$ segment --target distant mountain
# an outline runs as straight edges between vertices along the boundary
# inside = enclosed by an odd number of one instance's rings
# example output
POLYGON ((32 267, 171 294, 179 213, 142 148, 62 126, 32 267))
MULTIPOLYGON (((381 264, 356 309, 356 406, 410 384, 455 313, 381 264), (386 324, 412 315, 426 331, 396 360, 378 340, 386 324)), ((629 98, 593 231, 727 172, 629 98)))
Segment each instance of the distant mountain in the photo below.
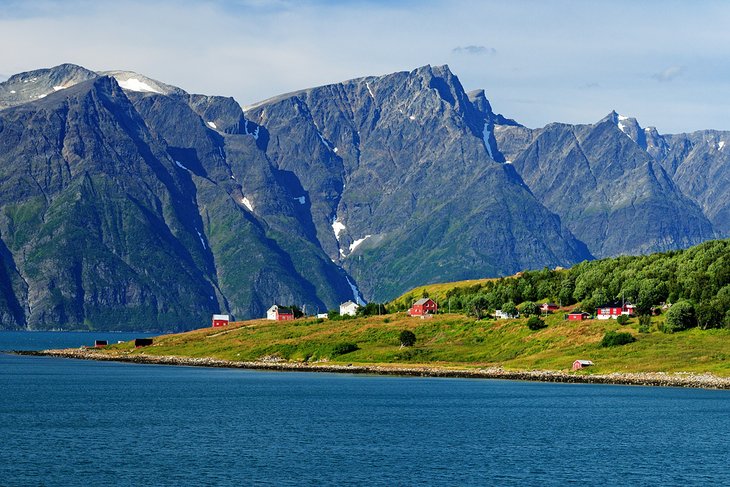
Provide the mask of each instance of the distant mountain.
POLYGON ((683 193, 681 188, 665 170, 661 162, 656 159, 667 144, 653 129, 642 129, 635 120, 613 112, 594 125, 573 125, 554 123, 540 129, 532 130, 519 126, 499 126, 495 131, 498 146, 509 158, 537 198, 561 217, 564 224, 581 240, 586 243, 592 254, 598 257, 645 253, 687 247, 715 237, 713 227, 696 202, 683 193))
POLYGON ((703 133, 665 137, 615 113, 593 126, 555 124, 533 130, 494 112, 482 89, 468 93, 445 65, 358 79, 282 95, 243 109, 231 98, 193 94, 137 73, 124 71, 94 72, 72 64, 14 75, 0 85, 0 328, 182 329, 205 325, 213 312, 229 312, 239 319, 260 316, 272 303, 305 305, 308 311, 322 311, 348 299, 389 299, 418 284, 508 274, 528 268, 566 266, 597 256, 680 248, 714 236, 714 228, 727 232, 726 163, 722 133, 703 133))

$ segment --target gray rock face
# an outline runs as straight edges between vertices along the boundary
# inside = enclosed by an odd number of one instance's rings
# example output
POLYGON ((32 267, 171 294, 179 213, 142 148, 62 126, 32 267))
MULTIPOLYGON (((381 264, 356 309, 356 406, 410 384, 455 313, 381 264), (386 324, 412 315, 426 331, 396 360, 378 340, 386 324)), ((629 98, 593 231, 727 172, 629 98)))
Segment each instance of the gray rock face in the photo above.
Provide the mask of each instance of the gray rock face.
POLYGON ((367 297, 384 300, 417 284, 513 272, 524 268, 548 265, 567 265, 590 257, 584 246, 562 227, 559 220, 535 200, 511 166, 494 162, 500 158, 492 130, 496 118, 482 94, 469 99, 455 76, 445 67, 427 67, 377 78, 365 78, 289 94, 250 107, 246 115, 265 128, 270 136, 266 154, 279 169, 295 174, 312 203, 312 219, 319 242, 329 255, 353 275, 367 297))
POLYGON ((659 161, 685 195, 697 202, 711 222, 718 233, 723 237, 730 236, 730 164, 730 132, 710 130, 706 130, 687 134, 669 135, 662 137, 661 141, 666 149, 653 155, 659 161))
POLYGON ((686 247, 714 237, 713 228, 698 206, 685 195, 651 154, 662 154, 668 146, 655 130, 643 130, 634 118, 622 117, 613 112, 595 125, 551 124, 542 129, 532 130, 510 126, 497 128, 498 145, 503 152, 514 158, 515 167, 538 199, 560 216, 564 224, 581 240, 585 242, 593 255, 600 257, 651 252, 686 247))

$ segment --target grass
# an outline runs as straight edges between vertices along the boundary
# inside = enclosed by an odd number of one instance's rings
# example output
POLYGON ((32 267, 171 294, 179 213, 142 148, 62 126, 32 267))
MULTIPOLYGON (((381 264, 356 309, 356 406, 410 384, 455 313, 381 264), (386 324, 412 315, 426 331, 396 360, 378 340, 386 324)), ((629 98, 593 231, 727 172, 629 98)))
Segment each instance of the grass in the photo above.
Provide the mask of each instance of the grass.
POLYGON ((459 314, 442 314, 430 319, 411 318, 402 313, 338 321, 302 319, 291 322, 277 322, 261 320, 234 323, 224 328, 206 328, 189 332, 158 337, 153 346, 135 350, 130 343, 109 346, 106 352, 191 357, 207 357, 227 360, 250 361, 277 358, 284 360, 333 363, 431 365, 467 367, 501 366, 513 370, 569 370, 575 359, 591 359, 596 365, 583 373, 646 372, 709 372, 721 376, 730 376, 730 330, 689 330, 673 334, 665 334, 657 330, 664 317, 654 317, 650 333, 638 333, 638 319, 633 319, 624 327, 611 320, 566 321, 561 312, 546 317, 547 328, 536 331, 529 330, 524 319, 478 321, 459 314), (605 348, 599 345, 606 331, 629 332, 638 340, 626 345, 605 348), (415 347, 401 348, 399 340, 400 332, 406 329, 413 331, 418 339, 415 347))

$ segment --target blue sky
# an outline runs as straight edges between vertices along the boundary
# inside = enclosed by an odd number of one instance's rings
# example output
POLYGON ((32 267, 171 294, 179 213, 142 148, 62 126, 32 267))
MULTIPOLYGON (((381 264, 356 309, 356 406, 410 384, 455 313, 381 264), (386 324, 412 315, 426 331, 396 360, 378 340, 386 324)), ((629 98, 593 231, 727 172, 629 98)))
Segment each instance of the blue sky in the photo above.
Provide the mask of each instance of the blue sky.
POLYGON ((240 0, 200 2, 161 0, 98 2, 85 0, 39 1, 0 0, 0 74, 7 76, 18 72, 70 62, 96 70, 126 69, 140 72, 191 92, 232 96, 244 105, 288 91, 359 77, 412 69, 425 64, 448 64, 467 90, 484 88, 495 110, 534 128, 551 122, 594 123, 612 110, 637 118, 642 126, 655 126, 664 134, 710 128, 730 130, 730 28, 730 2, 712 1, 498 1, 332 1, 240 0))

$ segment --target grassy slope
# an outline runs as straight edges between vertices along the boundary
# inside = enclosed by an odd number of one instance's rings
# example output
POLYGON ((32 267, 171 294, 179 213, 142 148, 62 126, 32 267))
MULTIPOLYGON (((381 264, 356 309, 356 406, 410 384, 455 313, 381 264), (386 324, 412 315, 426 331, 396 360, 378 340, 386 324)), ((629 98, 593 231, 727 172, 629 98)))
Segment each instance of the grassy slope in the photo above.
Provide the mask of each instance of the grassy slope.
POLYGON ((638 334, 636 318, 623 328, 613 321, 564 322, 562 312, 547 317, 548 328, 534 332, 526 327, 523 319, 494 321, 490 320, 479 321, 460 315, 440 315, 427 321, 399 314, 339 321, 299 320, 289 323, 260 320, 236 323, 224 328, 208 328, 156 338, 154 346, 133 350, 130 344, 113 345, 108 349, 153 355, 173 355, 189 357, 207 357, 233 360, 254 361, 266 356, 275 356, 296 361, 327 360, 332 363, 379 364, 420 364, 466 366, 502 366, 508 369, 524 369, 568 370, 575 359, 591 359, 597 364, 589 373, 659 371, 711 372, 721 376, 730 376, 730 330, 691 330, 670 335, 656 331, 656 325, 663 317, 656 317, 650 334, 638 334), (607 330, 629 331, 637 337, 637 342, 620 347, 602 349, 598 344, 607 330), (411 329, 419 341, 414 348, 400 349, 398 335, 403 329, 411 329), (355 343, 360 349, 343 355, 332 355, 333 346, 341 343, 355 343))

